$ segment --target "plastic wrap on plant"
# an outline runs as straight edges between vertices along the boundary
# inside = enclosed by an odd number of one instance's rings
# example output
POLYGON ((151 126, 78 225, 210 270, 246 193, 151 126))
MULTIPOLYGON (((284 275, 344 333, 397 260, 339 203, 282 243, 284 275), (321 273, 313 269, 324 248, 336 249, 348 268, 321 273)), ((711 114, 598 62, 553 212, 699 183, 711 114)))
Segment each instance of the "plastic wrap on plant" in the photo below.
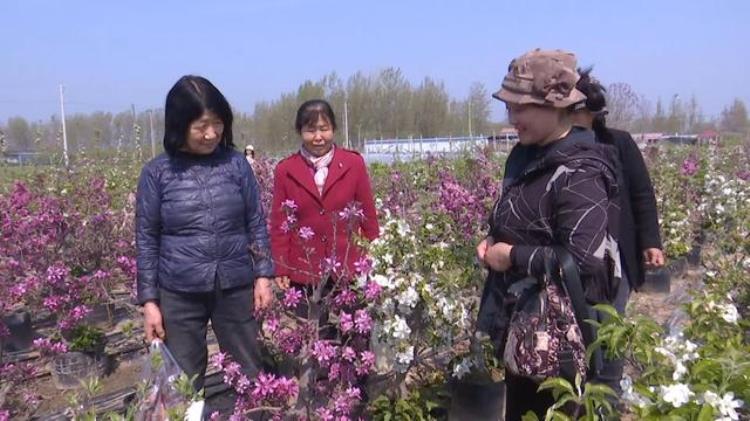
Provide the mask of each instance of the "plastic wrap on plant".
POLYGON ((186 408, 191 404, 190 400, 178 391, 175 383, 184 373, 165 344, 159 340, 154 340, 151 344, 148 358, 144 364, 142 377, 146 385, 145 393, 139 405, 136 421, 160 421, 169 419, 168 412, 177 408, 186 408))

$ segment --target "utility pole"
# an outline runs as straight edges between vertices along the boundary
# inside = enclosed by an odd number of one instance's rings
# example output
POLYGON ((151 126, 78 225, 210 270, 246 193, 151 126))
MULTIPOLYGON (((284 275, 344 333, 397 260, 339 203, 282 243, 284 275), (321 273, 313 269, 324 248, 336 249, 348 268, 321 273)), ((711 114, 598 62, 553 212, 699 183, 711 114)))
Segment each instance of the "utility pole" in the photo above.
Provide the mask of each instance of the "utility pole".
POLYGON ((149 108, 149 112, 150 134, 150 139, 151 145, 152 159, 154 158, 156 153, 156 149, 154 133, 154 131, 153 110, 149 108))
POLYGON ((345 142, 346 148, 350 148, 349 132, 348 115, 348 100, 349 99, 345 98, 344 107, 344 122, 345 138, 345 142))
POLYGON ((472 117, 471 98, 469 98, 468 103, 468 123, 469 137, 473 137, 472 130, 472 117))
POLYGON ((68 148, 66 126, 66 122, 64 106, 64 88, 62 84, 60 84, 59 87, 60 100, 61 116, 62 127, 63 145, 63 155, 66 168, 69 168, 69 161, 68 148))

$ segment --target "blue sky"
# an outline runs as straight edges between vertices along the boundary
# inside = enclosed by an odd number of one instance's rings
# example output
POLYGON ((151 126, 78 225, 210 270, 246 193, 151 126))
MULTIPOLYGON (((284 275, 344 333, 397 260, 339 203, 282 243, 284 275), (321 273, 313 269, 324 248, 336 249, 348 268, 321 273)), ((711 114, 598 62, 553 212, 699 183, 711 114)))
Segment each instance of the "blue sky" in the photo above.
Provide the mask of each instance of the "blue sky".
MULTIPOLYGON (((359 69, 370 74, 389 66, 398 66, 413 83, 427 76, 444 81, 451 95, 466 96, 471 82, 480 81, 491 90, 499 85, 510 59, 534 47, 566 49, 577 53, 581 65, 595 65, 595 74, 605 83, 626 82, 654 103, 659 96, 667 104, 675 93, 687 100, 694 93, 706 115, 716 115, 737 96, 750 104, 750 1, 566 1, 385 1, 369 2, 329 0, 306 2, 299 0, 214 1, 162 0, 157 1, 1 0, 0 7, 0 122, 17 115, 32 119, 46 119, 59 112, 56 88, 61 81, 66 87, 66 112, 124 111, 133 103, 138 110, 161 106, 168 89, 183 73, 203 74, 215 83, 239 111, 251 112, 256 101, 275 99, 280 93, 295 89, 305 79, 315 80, 334 70, 344 79, 359 69)), ((503 118, 500 103, 494 103, 494 118, 503 118)))

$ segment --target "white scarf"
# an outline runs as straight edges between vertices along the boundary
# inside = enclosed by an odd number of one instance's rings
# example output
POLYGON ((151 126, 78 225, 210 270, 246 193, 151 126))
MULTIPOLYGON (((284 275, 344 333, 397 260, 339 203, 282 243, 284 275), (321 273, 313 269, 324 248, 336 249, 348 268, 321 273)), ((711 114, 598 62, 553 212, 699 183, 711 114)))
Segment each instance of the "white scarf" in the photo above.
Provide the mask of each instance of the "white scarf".
POLYGON ((330 151, 320 157, 316 157, 311 154, 303 147, 300 150, 301 155, 312 165, 315 170, 314 181, 320 195, 322 195, 325 184, 328 174, 328 167, 332 161, 334 154, 335 146, 333 146, 330 151))

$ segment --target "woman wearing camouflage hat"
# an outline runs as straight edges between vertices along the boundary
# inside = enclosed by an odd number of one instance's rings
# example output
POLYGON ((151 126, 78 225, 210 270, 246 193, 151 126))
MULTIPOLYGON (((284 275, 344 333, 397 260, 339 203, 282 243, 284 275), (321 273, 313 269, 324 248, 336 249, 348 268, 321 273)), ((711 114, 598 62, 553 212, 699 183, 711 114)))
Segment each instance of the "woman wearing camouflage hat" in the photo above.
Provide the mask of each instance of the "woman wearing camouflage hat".
MULTIPOLYGON (((479 317, 479 329, 488 333, 502 356, 514 304, 517 299, 514 294, 518 281, 531 277, 543 280, 545 260, 554 246, 562 246, 577 263, 586 299, 590 303, 612 303, 620 277, 620 261, 617 241, 619 210, 617 203, 618 183, 614 157, 609 147, 596 143, 594 132, 572 125, 573 106, 585 100, 585 95, 575 88, 578 78, 575 55, 566 52, 533 50, 512 61, 501 89, 492 96, 506 103, 510 123, 518 130, 519 141, 507 159, 502 194, 491 213, 489 235, 477 247, 477 256, 490 270, 483 294, 479 317)), ((555 401, 549 392, 537 393, 538 382, 526 377, 517 376, 509 371, 506 375, 506 420, 520 420, 525 413, 532 410, 541 418, 555 401)))

